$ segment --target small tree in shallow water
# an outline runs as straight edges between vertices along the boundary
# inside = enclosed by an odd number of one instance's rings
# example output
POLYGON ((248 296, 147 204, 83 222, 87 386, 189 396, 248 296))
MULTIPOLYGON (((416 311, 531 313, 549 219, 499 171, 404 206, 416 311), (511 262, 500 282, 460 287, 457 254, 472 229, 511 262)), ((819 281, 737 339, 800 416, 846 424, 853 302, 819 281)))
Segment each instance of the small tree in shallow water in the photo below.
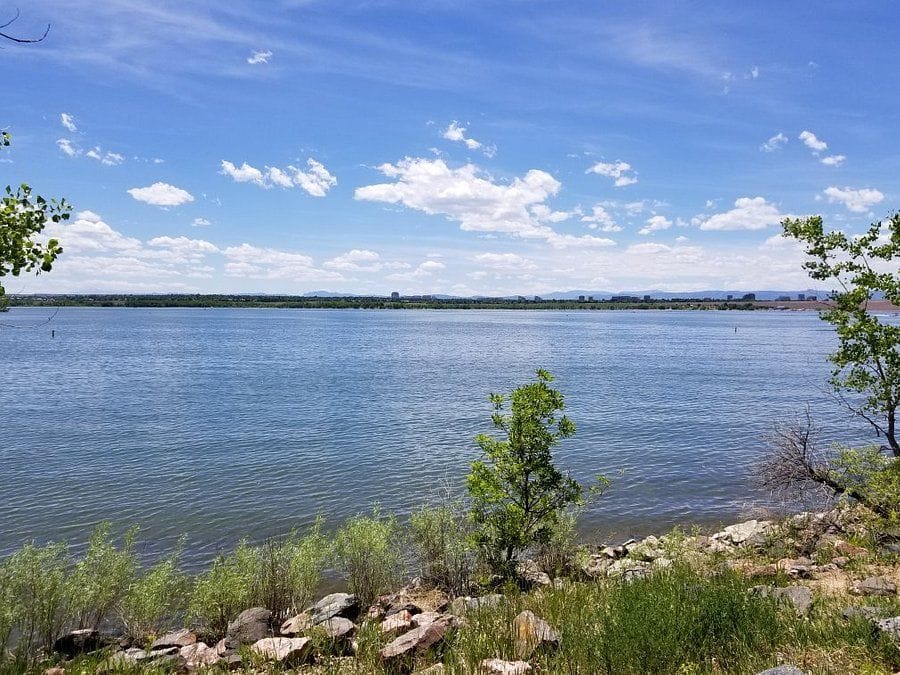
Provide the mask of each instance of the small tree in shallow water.
MULTIPOLYGON (((505 434, 505 439, 482 434, 475 439, 485 456, 473 462, 467 483, 472 502, 472 516, 477 528, 476 537, 486 561, 499 571, 510 575, 519 554, 537 544, 547 541, 564 510, 571 505, 582 503, 585 489, 567 474, 559 470, 553 462, 553 449, 562 440, 575 434, 575 424, 562 413, 564 402, 562 394, 548 385, 554 377, 546 371, 538 369, 535 381, 515 389, 509 396, 509 412, 505 412, 506 396, 491 393, 490 399, 494 409, 492 420, 494 427, 505 434)), ((592 492, 601 489, 606 482, 602 477, 592 492)))

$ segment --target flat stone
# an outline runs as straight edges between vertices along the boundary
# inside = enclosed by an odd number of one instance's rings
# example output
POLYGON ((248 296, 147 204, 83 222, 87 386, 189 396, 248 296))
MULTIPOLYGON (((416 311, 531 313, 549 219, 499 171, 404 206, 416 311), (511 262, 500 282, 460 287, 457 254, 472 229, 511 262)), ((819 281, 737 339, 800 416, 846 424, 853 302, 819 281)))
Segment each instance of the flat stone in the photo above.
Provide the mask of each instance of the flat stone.
POLYGON ((784 665, 758 672, 757 675, 810 675, 806 672, 792 665, 784 665))
POLYGON ((229 649, 234 650, 245 644, 252 644, 268 636, 271 613, 268 609, 258 607, 242 611, 235 620, 228 625, 225 640, 225 646, 229 649))
POLYGON ((423 613, 412 616, 411 621, 412 625, 416 627, 427 625, 442 617, 444 615, 439 612, 423 612, 423 613))
POLYGON ((402 611, 388 616, 380 625, 380 630, 382 635, 396 635, 408 631, 413 625, 412 620, 412 616, 407 610, 402 611))
POLYGON ((884 611, 876 607, 866 606, 851 606, 846 608, 842 612, 842 618, 849 620, 859 618, 871 621, 877 621, 883 616, 884 611))
POLYGON ((279 630, 281 635, 291 637, 299 635, 312 626, 312 619, 308 612, 304 612, 290 618, 283 622, 279 630))
POLYGON ((524 661, 506 661, 501 659, 493 658, 484 660, 480 663, 479 672, 484 675, 522 675, 531 671, 532 669, 530 664, 524 661))
POLYGON ((549 586, 552 582, 549 576, 544 572, 540 568, 534 561, 526 560, 519 563, 516 568, 517 575, 526 587, 545 586, 549 586))
POLYGON ((785 587, 763 586, 756 586, 751 589, 751 593, 760 597, 770 597, 774 599, 779 603, 792 606, 799 616, 805 616, 809 611, 812 604, 812 593, 810 589, 804 586, 789 586, 785 587))
POLYGON ((198 669, 202 667, 212 665, 218 662, 220 657, 215 648, 209 646, 203 642, 196 642, 196 643, 184 646, 180 649, 179 654, 185 660, 187 668, 192 669, 198 669))
POLYGON ((512 623, 515 645, 515 652, 517 657, 524 659, 529 659, 536 650, 544 648, 555 648, 559 646, 560 636, 548 623, 529 610, 525 610, 516 616, 512 623))
POLYGON ((352 619, 356 618, 359 610, 359 604, 355 595, 344 593, 334 593, 324 597, 315 604, 312 609, 312 624, 316 625, 335 617, 340 617, 352 619))
POLYGON ((893 596, 897 594, 897 585, 890 580, 884 577, 870 577, 864 580, 855 582, 850 590, 852 594, 865 596, 893 596))
POLYGON ((730 540, 732 544, 737 545, 743 544, 749 540, 760 535, 765 535, 771 528, 771 521, 751 520, 725 527, 723 531, 726 538, 730 540))
POLYGON ((380 655, 383 662, 389 664, 410 656, 420 655, 442 640, 450 627, 451 623, 448 619, 440 619, 407 632, 398 637, 381 650, 380 655))
POLYGON ((311 651, 310 638, 299 638, 274 637, 261 639, 252 645, 252 651, 269 659, 282 663, 298 663, 306 660, 311 651))
POLYGON ((155 650, 163 648, 176 647, 184 647, 197 643, 197 637, 195 633, 188 629, 182 629, 182 630, 171 632, 155 640, 151 645, 150 649, 155 650))

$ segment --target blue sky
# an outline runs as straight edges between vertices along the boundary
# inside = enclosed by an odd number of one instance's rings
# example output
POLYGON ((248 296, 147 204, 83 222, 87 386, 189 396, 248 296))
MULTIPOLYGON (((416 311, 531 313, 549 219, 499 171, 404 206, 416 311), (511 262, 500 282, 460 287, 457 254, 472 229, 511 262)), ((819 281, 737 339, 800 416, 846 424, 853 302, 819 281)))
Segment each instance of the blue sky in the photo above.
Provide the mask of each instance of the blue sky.
POLYGON ((798 248, 776 236, 784 216, 821 213, 831 225, 855 232, 897 208, 899 172, 900 68, 894 33, 900 10, 894 3, 670 2, 416 1, 293 0, 210 2, 35 0, 10 29, 26 37, 53 23, 47 40, 37 45, 4 45, 1 126, 13 135, 13 147, 2 156, 0 181, 29 183, 46 196, 64 196, 76 206, 73 220, 48 232, 62 240, 65 253, 51 274, 7 282, 7 292, 303 292, 320 289, 358 293, 538 294, 575 288, 598 290, 807 288, 798 248))

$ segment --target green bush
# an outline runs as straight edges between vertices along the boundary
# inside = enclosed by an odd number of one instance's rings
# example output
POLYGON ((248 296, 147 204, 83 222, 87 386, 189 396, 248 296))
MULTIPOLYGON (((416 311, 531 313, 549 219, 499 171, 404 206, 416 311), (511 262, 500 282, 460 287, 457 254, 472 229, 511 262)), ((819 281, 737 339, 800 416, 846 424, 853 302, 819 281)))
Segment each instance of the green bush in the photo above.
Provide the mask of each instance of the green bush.
POLYGON ((161 633, 172 628, 183 615, 187 598, 188 578, 178 568, 180 553, 180 546, 178 551, 151 568, 131 583, 121 604, 121 618, 127 636, 134 640, 141 640, 161 633))
POLYGON ((578 567, 581 558, 586 557, 585 549, 577 543, 577 528, 578 513, 576 509, 571 510, 560 513, 555 523, 550 526, 548 536, 537 548, 537 560, 538 566, 552 577, 564 576, 578 567))
POLYGON ((112 540, 111 523, 105 522, 97 526, 91 536, 84 557, 76 563, 69 580, 72 618, 76 627, 97 629, 118 610, 121 602, 135 578, 138 565, 134 550, 137 528, 132 528, 124 535, 121 549, 112 540))
POLYGON ((425 583, 442 589, 453 595, 464 595, 470 587, 476 559, 476 548, 473 543, 471 523, 462 502, 448 500, 435 507, 424 506, 410 517, 410 529, 421 577, 425 583))
POLYGON ((251 546, 245 541, 241 541, 235 551, 227 556, 221 555, 217 558, 208 572, 197 577, 191 595, 188 612, 190 620, 200 623, 203 629, 212 635, 218 637, 224 636, 228 623, 242 611, 252 606, 257 571, 259 567, 259 551, 251 546))
POLYGON ((17 636, 16 654, 18 661, 29 662, 40 648, 49 649, 69 623, 69 588, 66 582, 69 563, 68 548, 62 544, 50 544, 40 547, 30 542, 9 556, 2 564, 3 569, 0 575, 4 587, 0 594, 6 607, 2 614, 11 618, 10 625, 11 632, 17 636))
POLYGON ((381 594, 391 589, 402 576, 402 565, 400 533, 395 517, 382 517, 377 506, 370 516, 358 515, 349 519, 337 533, 335 540, 335 558, 338 569, 348 582, 351 593, 355 594, 363 607, 367 607, 381 594))

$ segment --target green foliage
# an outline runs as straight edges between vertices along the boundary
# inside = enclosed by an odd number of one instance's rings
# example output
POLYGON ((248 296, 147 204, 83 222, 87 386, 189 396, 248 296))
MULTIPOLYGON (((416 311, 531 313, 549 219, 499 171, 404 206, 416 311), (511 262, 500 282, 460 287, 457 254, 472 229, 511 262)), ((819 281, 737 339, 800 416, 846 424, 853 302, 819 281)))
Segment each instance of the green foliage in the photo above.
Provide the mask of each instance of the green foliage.
POLYGON ((127 636, 134 640, 141 640, 164 632, 172 628, 184 612, 189 585, 188 578, 178 567, 181 552, 180 548, 131 583, 122 601, 120 614, 127 636))
POLYGON ((802 219, 788 219, 783 222, 784 235, 804 243, 809 260, 803 265, 813 279, 834 282, 841 288, 834 295, 834 306, 823 314, 823 319, 835 326, 839 341, 838 350, 829 356, 834 366, 831 382, 837 393, 848 392, 862 397, 862 403, 853 405, 854 411, 873 425, 878 432, 884 435, 894 456, 900 457, 900 441, 897 434, 897 410, 900 405, 900 326, 883 323, 868 310, 868 304, 878 292, 895 305, 900 305, 900 267, 894 261, 900 257, 900 214, 893 214, 888 220, 873 223, 864 234, 854 237, 839 231, 825 232, 821 216, 802 219))
MULTIPOLYGON (((25 183, 15 190, 8 186, 0 204, 0 279, 9 274, 17 276, 23 271, 49 272, 53 263, 62 252, 62 248, 55 238, 41 243, 39 236, 48 221, 56 223, 69 219, 71 208, 65 200, 47 200, 39 195, 32 197, 32 189, 25 183)), ((10 145, 10 135, 4 131, 0 137, 0 147, 10 145)), ((6 291, 0 283, 0 303, 6 291)))
POLYGON ((381 594, 389 591, 402 576, 400 529, 395 518, 382 516, 377 506, 373 510, 371 516, 359 515, 349 518, 335 536, 335 558, 338 570, 348 582, 350 592, 356 595, 363 607, 367 607, 381 594))
POLYGON ((425 583, 444 590, 452 595, 464 595, 470 587, 475 564, 476 550, 472 542, 471 522, 462 503, 448 498, 434 508, 424 504, 410 519, 410 531, 418 561, 421 578, 425 583))
MULTIPOLYGON (((490 399, 494 409, 492 420, 494 427, 505 434, 505 438, 499 439, 482 434, 476 440, 485 457, 472 463, 467 483, 472 502, 472 516, 478 528, 477 538, 486 561, 494 568, 506 574, 511 574, 515 559, 523 551, 535 545, 547 542, 563 511, 568 507, 582 503, 584 498, 584 488, 568 475, 561 472, 553 463, 553 448, 563 439, 575 434, 575 425, 568 417, 559 414, 564 408, 563 395, 549 386, 553 376, 543 370, 537 370, 535 381, 514 390, 509 397, 510 412, 504 413, 505 396, 491 393, 490 399)), ((601 478, 596 491, 606 482, 601 478)))
POLYGON ((98 629, 119 607, 135 577, 137 570, 137 561, 134 550, 134 545, 137 528, 133 528, 125 534, 121 548, 116 547, 112 539, 110 522, 99 524, 92 534, 84 557, 76 563, 68 583, 70 590, 72 616, 77 627, 98 629))
POLYGON ((60 635, 68 622, 68 612, 69 588, 66 582, 69 559, 67 546, 60 544, 50 544, 40 547, 30 542, 5 559, 0 570, 0 581, 3 585, 0 596, 6 607, 0 610, 0 615, 11 616, 11 630, 17 637, 16 653, 18 661, 26 663, 33 659, 38 649, 48 649, 60 635))
POLYGON ((550 526, 548 535, 545 540, 540 543, 537 549, 537 560, 538 566, 552 577, 564 576, 576 569, 579 562, 587 557, 585 549, 577 543, 577 531, 578 509, 570 509, 560 512, 555 522, 550 526))
POLYGON ((259 550, 252 547, 245 541, 241 541, 236 549, 228 556, 220 555, 215 561, 209 571, 197 578, 193 587, 188 612, 189 619, 200 623, 205 631, 216 637, 224 636, 228 623, 242 611, 252 606, 256 576, 260 563, 259 550))
POLYGON ((860 449, 842 448, 829 468, 830 476, 835 483, 844 487, 846 491, 884 517, 896 519, 900 516, 900 460, 887 456, 876 447, 871 446, 860 449))

